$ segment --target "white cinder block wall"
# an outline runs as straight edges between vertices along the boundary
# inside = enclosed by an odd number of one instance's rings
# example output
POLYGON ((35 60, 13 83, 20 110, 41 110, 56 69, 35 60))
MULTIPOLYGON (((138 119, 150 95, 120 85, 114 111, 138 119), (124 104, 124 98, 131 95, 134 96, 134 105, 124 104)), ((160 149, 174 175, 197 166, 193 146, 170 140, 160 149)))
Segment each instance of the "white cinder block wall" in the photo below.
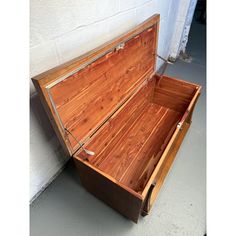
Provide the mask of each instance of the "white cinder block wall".
POLYGON ((185 52, 186 47, 188 39, 188 35, 190 30, 191 24, 197 1, 198 0, 178 0, 178 5, 177 14, 175 18, 175 25, 171 43, 170 46, 169 52, 169 56, 173 59, 177 58, 180 52, 181 51, 185 52))
MULTIPOLYGON (((180 0, 49 0, 31 0, 30 21, 31 25, 30 30, 31 38, 30 51, 31 77, 63 63, 92 49, 130 29, 143 21, 155 13, 160 13, 161 17, 160 30, 158 46, 158 53, 166 58, 170 53, 173 35, 175 31, 175 24, 180 0)), ((33 86, 31 81, 30 84, 31 99, 30 122, 30 190, 30 198, 31 200, 47 185, 63 166, 67 160, 53 131, 33 86)), ((175 40, 174 43, 180 43, 175 40)))

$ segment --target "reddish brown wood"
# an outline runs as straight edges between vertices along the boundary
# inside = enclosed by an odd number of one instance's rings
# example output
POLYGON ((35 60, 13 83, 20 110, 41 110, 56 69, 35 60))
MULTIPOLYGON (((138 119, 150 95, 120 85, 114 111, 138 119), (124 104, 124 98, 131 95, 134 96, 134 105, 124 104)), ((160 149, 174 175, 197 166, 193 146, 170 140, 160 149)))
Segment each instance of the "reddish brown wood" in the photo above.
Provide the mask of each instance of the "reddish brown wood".
POLYGON ((82 162, 75 158, 75 163, 78 169, 82 185, 91 193, 115 209, 123 215, 130 219, 136 223, 137 223, 142 207, 143 201, 141 197, 136 196, 120 186, 109 179, 100 174, 96 171, 94 169, 90 168, 82 162))
POLYGON ((199 97, 201 93, 199 92, 197 96, 197 98, 194 102, 192 107, 189 112, 188 116, 187 116, 185 121, 189 124, 191 124, 192 120, 192 117, 195 106, 199 97))
POLYGON ((169 108, 183 113, 187 108, 197 90, 199 86, 194 84, 179 80, 174 79, 167 76, 163 76, 159 84, 158 82, 159 78, 160 77, 156 76, 157 84, 159 86, 156 86, 153 99, 153 102, 167 107, 169 108))

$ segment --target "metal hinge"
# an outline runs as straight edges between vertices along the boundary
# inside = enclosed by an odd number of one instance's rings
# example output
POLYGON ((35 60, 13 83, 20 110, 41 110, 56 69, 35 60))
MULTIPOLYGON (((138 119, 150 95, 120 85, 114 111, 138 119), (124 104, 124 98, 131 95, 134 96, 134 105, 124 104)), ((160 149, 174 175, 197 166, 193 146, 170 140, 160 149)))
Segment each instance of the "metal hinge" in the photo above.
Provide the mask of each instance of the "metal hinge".
POLYGON ((181 131, 182 129, 182 124, 184 123, 180 122, 177 124, 177 129, 178 127, 181 131))
POLYGON ((173 63, 169 61, 169 60, 164 58, 161 56, 157 54, 156 55, 157 57, 164 61, 164 65, 163 65, 161 73, 159 73, 159 78, 157 86, 157 88, 166 70, 168 65, 173 65, 173 63))
POLYGON ((84 148, 83 145, 85 145, 81 143, 67 128, 64 128, 66 132, 70 134, 74 140, 78 143, 81 149, 87 154, 91 156, 94 156, 96 154, 94 152, 84 148))
POLYGON ((157 57, 164 61, 164 65, 162 71, 159 75, 161 77, 164 75, 165 71, 166 70, 168 65, 173 65, 173 63, 169 61, 169 60, 164 58, 157 54, 157 57))
POLYGON ((119 45, 117 45, 115 49, 117 50, 115 51, 121 50, 119 49, 124 49, 125 43, 124 42, 120 43, 119 45))

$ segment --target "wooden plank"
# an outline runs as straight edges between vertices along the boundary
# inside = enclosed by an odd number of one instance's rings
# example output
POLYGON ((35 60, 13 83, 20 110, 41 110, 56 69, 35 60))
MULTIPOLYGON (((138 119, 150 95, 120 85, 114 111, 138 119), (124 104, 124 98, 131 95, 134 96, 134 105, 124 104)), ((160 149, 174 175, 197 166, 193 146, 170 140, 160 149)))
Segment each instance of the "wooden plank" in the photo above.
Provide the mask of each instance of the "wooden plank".
MULTIPOLYGON (((164 74, 160 83, 159 82, 159 87, 163 88, 164 86, 166 89, 180 91, 184 93, 186 93, 190 95, 194 95, 194 91, 199 87, 199 85, 194 83, 183 80, 178 78, 172 77, 165 75, 164 74)), ((159 79, 160 78, 158 74, 155 75, 158 82, 159 79)))
POLYGON ((91 94, 83 92, 90 88, 97 87, 101 81, 99 81, 100 77, 105 78, 105 73, 107 73, 107 76, 111 77, 112 70, 116 69, 121 69, 122 71, 118 70, 114 72, 121 74, 125 72, 131 65, 131 62, 126 60, 128 59, 124 57, 129 57, 130 53, 134 54, 135 58, 139 58, 139 53, 137 52, 137 48, 142 47, 141 36, 137 37, 139 38, 134 38, 128 41, 124 46, 123 50, 114 50, 105 54, 99 58, 94 62, 82 69, 76 72, 53 87, 52 86, 52 91, 54 94, 54 101, 58 108, 68 103, 72 103, 76 98, 77 95, 91 94), (130 63, 127 67, 123 67, 126 62, 130 63))
POLYGON ((161 93, 167 95, 171 97, 176 98, 184 102, 189 103, 191 100, 194 94, 195 90, 189 94, 182 92, 178 90, 173 90, 172 88, 172 90, 165 88, 167 87, 161 86, 163 87, 159 87, 155 89, 155 92, 156 94, 161 93))

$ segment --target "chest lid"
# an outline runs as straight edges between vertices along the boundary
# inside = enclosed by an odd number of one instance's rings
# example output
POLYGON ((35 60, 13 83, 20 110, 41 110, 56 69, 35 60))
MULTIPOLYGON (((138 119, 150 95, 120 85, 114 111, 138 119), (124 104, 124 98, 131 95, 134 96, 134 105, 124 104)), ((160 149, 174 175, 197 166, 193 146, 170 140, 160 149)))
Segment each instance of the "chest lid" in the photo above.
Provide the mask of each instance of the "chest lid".
POLYGON ((159 15, 155 15, 133 29, 117 38, 86 54, 60 66, 37 76, 32 79, 39 94, 56 132, 64 148, 70 156, 74 153, 100 128, 118 108, 154 71, 155 73, 157 36, 157 32, 159 21, 159 15))

